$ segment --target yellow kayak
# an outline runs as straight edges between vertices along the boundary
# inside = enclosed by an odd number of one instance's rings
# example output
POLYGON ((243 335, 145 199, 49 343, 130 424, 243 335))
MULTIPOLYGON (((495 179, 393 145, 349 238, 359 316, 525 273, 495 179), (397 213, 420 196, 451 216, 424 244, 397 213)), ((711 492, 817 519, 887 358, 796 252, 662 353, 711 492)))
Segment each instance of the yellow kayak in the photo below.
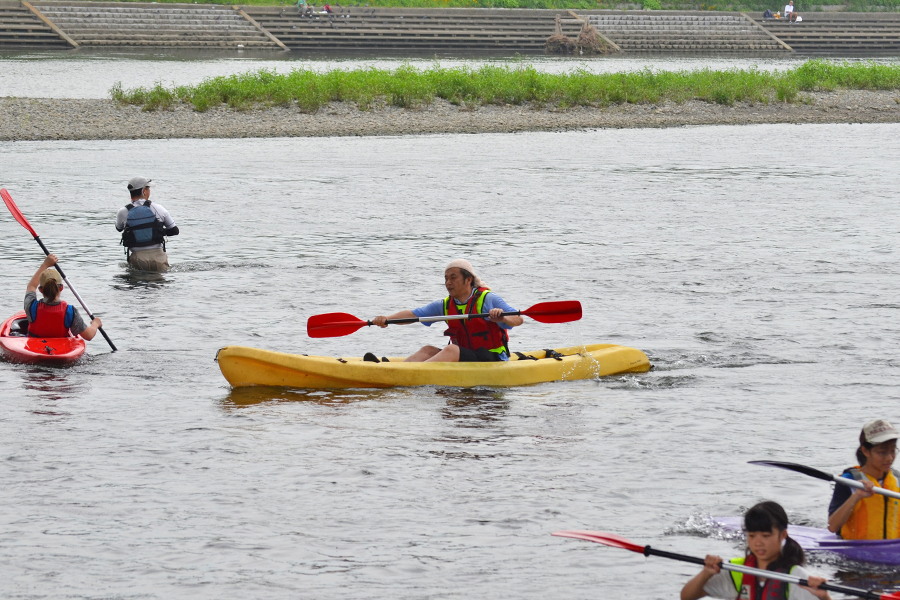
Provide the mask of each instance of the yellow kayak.
POLYGON ((582 347, 555 348, 556 352, 564 357, 560 360, 547 357, 544 350, 522 353, 539 360, 520 359, 514 355, 509 362, 477 363, 404 363, 402 357, 389 358, 389 362, 374 363, 357 358, 343 358, 296 355, 240 346, 226 346, 219 351, 217 358, 222 373, 233 387, 261 385, 319 389, 406 387, 431 385, 463 387, 486 386, 516 386, 555 381, 586 379, 605 376, 650 371, 649 358, 641 351, 630 347, 608 344, 595 344, 582 347))

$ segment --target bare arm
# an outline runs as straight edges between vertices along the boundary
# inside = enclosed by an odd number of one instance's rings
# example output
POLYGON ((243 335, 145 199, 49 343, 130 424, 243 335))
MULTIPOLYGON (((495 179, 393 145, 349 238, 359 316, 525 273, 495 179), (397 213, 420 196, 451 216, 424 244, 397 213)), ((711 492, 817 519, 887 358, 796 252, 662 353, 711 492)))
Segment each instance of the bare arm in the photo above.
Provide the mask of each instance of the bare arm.
POLYGON ((43 272, 55 264, 58 260, 55 254, 49 254, 42 263, 29 282, 26 289, 26 293, 36 291, 40 282, 40 277, 43 272))
POLYGON ((828 528, 830 532, 837 533, 845 523, 849 520, 856 505, 859 501, 873 495, 874 484, 868 480, 862 481, 865 489, 857 489, 851 495, 836 511, 829 516, 828 523, 828 528))
POLYGON ((103 326, 100 317, 96 317, 91 321, 90 325, 79 334, 84 339, 89 341, 93 339, 98 331, 98 329, 103 326))
POLYGON ((703 570, 686 583, 681 592, 680 596, 681 600, 698 600, 706 596, 704 589, 705 584, 715 575, 721 571, 719 564, 723 561, 720 557, 713 555, 707 555, 705 559, 705 565, 703 570))
POLYGON ((410 310, 403 310, 388 316, 378 316, 372 319, 372 323, 377 326, 384 328, 387 327, 387 320, 402 319, 417 318, 415 314, 410 310))

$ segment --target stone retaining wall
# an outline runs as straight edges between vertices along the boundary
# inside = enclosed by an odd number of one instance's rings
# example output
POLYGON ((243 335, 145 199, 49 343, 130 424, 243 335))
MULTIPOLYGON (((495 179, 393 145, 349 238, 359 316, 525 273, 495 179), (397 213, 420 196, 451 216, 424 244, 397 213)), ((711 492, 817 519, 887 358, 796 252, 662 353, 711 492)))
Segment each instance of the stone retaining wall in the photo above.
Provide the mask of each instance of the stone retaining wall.
POLYGON ((693 54, 782 54, 795 51, 807 54, 869 54, 900 53, 900 13, 810 13, 798 24, 763 19, 741 13, 686 11, 577 11, 510 9, 400 9, 335 6, 335 13, 300 14, 295 5, 258 7, 120 2, 37 1, 33 4, 0 0, 0 50, 29 47, 55 49, 85 47, 192 48, 246 48, 311 52, 354 50, 402 53, 420 51, 486 51, 540 53, 548 36, 553 33, 557 17, 562 17, 563 33, 575 38, 580 28, 580 19, 587 19, 598 31, 619 46, 624 53, 693 54))

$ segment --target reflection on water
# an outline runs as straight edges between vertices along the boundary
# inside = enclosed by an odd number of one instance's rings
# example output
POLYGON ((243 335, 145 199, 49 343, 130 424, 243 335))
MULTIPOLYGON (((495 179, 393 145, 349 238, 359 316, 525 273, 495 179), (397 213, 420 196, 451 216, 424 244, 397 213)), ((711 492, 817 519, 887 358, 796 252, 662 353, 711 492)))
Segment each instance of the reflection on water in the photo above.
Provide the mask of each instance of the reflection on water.
POLYGON ((22 380, 22 388, 29 391, 38 392, 41 398, 46 400, 57 401, 74 398, 89 391, 90 387, 89 381, 71 378, 66 371, 75 367, 74 365, 58 366, 44 366, 22 365, 20 373, 22 380))
POLYGON ((166 277, 165 273, 145 271, 132 268, 125 263, 120 263, 120 267, 124 268, 125 271, 115 276, 116 280, 123 282, 123 284, 115 285, 115 288, 122 291, 135 290, 145 288, 162 288, 166 284, 171 282, 166 277))
POLYGON ((251 386, 247 387, 231 388, 227 394, 221 401, 224 408, 238 408, 252 406, 268 402, 308 402, 323 405, 336 405, 382 399, 388 391, 384 390, 310 390, 263 386, 251 386))
POLYGON ((444 419, 457 422, 456 424, 461 427, 492 427, 505 416, 509 408, 509 403, 503 390, 480 388, 437 388, 433 391, 436 396, 446 398, 446 404, 441 410, 441 414, 444 419))
POLYGON ((840 567, 835 574, 835 579, 844 584, 853 587, 871 590, 877 590, 881 593, 889 593, 900 589, 900 570, 897 566, 887 565, 873 565, 866 563, 860 563, 852 561, 843 561, 837 560, 833 562, 840 567))

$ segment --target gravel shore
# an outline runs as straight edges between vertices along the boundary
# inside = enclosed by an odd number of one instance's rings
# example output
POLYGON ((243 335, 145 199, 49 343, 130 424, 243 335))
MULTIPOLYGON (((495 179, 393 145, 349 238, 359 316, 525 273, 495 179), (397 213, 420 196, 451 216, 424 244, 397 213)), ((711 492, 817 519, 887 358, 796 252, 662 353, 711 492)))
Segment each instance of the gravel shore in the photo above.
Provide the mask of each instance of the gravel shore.
POLYGON ((899 92, 841 91, 802 94, 800 102, 760 104, 738 103, 730 107, 693 100, 682 104, 613 105, 605 108, 538 109, 528 106, 484 106, 473 109, 455 106, 441 100, 417 109, 381 107, 362 112, 353 104, 334 103, 313 114, 302 113, 297 108, 277 107, 239 111, 221 107, 200 114, 184 104, 169 110, 146 112, 135 106, 118 106, 110 100, 0 98, 0 141, 46 140, 184 138, 291 137, 507 132, 604 128, 670 127, 690 125, 722 125, 776 123, 865 123, 900 122, 900 96, 899 92))

